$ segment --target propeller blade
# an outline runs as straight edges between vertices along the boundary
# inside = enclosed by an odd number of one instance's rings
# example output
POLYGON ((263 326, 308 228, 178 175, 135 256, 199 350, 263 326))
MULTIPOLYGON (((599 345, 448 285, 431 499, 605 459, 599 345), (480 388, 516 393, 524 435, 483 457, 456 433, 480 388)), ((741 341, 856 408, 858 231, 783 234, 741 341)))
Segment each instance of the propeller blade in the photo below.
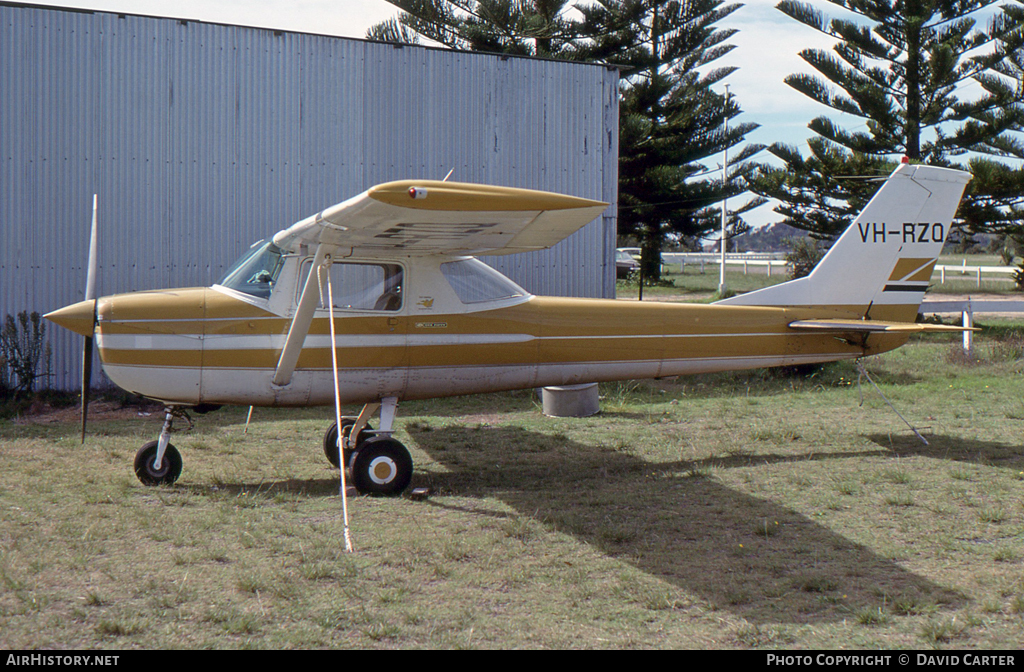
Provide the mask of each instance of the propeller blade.
POLYGON ((81 440, 83 444, 85 439, 90 391, 95 327, 96 326, 97 308, 95 297, 97 266, 97 194, 94 195, 85 295, 85 301, 93 301, 92 310, 92 328, 86 337, 83 352, 81 391, 82 400, 81 404, 81 440))
POLYGON ((84 299, 91 300, 95 298, 95 291, 97 268, 97 195, 94 193, 93 205, 93 209, 90 238, 88 262, 85 294, 84 299))
POLYGON ((91 375, 93 352, 93 344, 94 338, 90 336, 85 338, 85 342, 83 354, 81 390, 81 441, 84 445, 86 430, 89 398, 90 394, 91 375))

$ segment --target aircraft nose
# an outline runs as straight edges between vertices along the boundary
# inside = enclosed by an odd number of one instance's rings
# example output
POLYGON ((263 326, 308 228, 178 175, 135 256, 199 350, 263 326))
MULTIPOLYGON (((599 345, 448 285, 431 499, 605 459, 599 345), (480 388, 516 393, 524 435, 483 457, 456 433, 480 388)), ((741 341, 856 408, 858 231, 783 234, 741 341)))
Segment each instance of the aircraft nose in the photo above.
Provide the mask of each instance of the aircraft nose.
POLYGON ((92 336, 95 324, 94 320, 96 300, 86 300, 59 309, 44 315, 44 318, 64 328, 87 337, 92 336))

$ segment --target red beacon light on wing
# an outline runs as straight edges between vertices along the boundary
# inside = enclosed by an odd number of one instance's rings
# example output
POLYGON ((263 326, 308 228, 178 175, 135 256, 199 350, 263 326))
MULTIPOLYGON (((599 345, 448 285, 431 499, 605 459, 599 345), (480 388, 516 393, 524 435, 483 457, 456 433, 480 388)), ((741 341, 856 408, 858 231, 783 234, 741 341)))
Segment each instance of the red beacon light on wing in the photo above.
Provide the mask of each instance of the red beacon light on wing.
POLYGON ((410 187, 408 191, 409 196, 414 199, 425 199, 427 196, 427 189, 423 188, 415 187, 410 187))

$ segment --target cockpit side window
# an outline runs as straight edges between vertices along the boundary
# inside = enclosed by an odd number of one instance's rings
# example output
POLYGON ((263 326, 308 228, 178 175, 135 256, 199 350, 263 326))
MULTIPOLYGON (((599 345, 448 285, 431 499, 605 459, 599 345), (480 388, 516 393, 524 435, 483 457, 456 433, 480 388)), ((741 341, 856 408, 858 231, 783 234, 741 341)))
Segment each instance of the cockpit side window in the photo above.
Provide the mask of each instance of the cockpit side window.
POLYGON ((440 270, 464 305, 508 299, 526 296, 527 292, 497 271, 478 260, 472 258, 440 264, 440 270))
POLYGON ((218 284, 258 298, 269 298, 283 266, 283 251, 271 241, 261 241, 256 244, 232 266, 218 284))
MULTIPOLYGON (((334 308, 344 310, 383 311, 399 311, 402 306, 403 272, 402 267, 396 264, 345 262, 335 262, 330 267, 331 292, 334 308)), ((321 306, 326 306, 328 294, 327 277, 321 277, 321 306)), ((312 260, 308 259, 303 262, 300 278, 305 278, 310 271, 312 260)), ((297 290, 301 297, 302 286, 297 290)))

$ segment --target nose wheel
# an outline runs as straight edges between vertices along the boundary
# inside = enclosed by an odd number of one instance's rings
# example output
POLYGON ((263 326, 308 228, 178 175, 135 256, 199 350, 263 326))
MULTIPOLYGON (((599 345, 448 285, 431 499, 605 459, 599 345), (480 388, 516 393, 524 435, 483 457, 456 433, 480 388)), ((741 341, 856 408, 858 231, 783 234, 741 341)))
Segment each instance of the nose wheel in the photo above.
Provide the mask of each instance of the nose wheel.
POLYGON ((134 465, 135 474, 142 483, 147 486, 168 485, 173 484, 181 474, 183 461, 179 452, 172 444, 167 443, 159 468, 156 464, 159 441, 150 441, 141 447, 135 458, 134 465))
POLYGON ((169 441, 174 418, 184 419, 188 424, 190 429, 194 426, 190 416, 182 409, 168 406, 165 410, 165 420, 158 440, 149 442, 143 445, 137 453, 134 462, 134 470, 137 477, 146 486, 168 485, 173 484, 181 474, 182 468, 182 459, 180 453, 169 441))

